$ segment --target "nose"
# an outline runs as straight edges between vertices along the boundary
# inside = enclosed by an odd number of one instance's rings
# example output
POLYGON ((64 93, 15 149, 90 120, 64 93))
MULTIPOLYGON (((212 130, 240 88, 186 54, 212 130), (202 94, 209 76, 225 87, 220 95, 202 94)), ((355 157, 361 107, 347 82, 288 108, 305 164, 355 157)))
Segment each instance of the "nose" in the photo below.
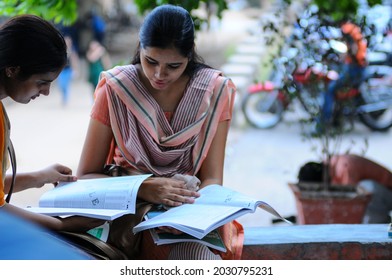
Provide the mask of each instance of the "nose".
POLYGON ((45 96, 48 96, 50 92, 50 90, 48 89, 44 90, 41 90, 39 93, 45 96))
POLYGON ((155 76, 157 79, 161 79, 166 76, 166 72, 164 67, 160 66, 157 66, 155 70, 155 76))
POLYGON ((44 88, 40 91, 40 94, 47 96, 50 94, 50 85, 44 88))

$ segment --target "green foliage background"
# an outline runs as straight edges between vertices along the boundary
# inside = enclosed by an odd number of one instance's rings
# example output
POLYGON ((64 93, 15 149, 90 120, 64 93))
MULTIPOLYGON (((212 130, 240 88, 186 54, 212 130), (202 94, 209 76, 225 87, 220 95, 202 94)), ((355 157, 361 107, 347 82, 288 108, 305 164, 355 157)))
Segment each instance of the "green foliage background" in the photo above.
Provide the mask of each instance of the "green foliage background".
MULTIPOLYGON (((78 0, 0 0, 0 15, 9 17, 15 15, 28 13, 37 15, 49 20, 66 25, 74 23, 78 17, 78 0)), ((200 8, 202 4, 209 5, 213 4, 216 8, 215 12, 217 17, 221 19, 223 11, 227 9, 227 0, 138 0, 133 0, 138 8, 138 12, 142 15, 151 10, 155 7, 164 4, 169 4, 180 5, 189 11, 200 8)), ((329 17, 336 21, 344 19, 352 19, 356 16, 359 4, 357 0, 313 0, 311 1, 319 7, 319 15, 329 17)), ((208 21, 208 18, 203 18, 193 15, 194 17, 196 26, 198 26, 203 22, 208 21)), ((382 0, 368 0, 368 5, 371 7, 377 4, 381 4, 382 0)), ((283 0, 287 5, 295 1, 292 0, 283 0)))
MULTIPOLYGON (((322 17, 329 17, 336 22, 343 20, 354 20, 357 15, 358 10, 359 6, 359 2, 356 0, 313 0, 312 2, 318 6, 319 10, 319 15, 322 17)), ((367 0, 369 7, 371 7, 377 4, 381 4, 383 0, 367 0)))
MULTIPOLYGON (((189 0, 185 1, 181 0, 134 0, 134 3, 137 5, 139 13, 142 15, 150 11, 154 8, 160 5, 167 4, 179 5, 188 11, 196 10, 196 9, 200 8, 201 4, 209 5, 214 4, 216 7, 216 16, 221 19, 223 11, 228 8, 226 0, 189 0)), ((208 18, 201 18, 197 16, 193 15, 192 16, 194 20, 196 29, 200 29, 199 28, 202 22, 208 22, 208 18)))
POLYGON ((0 15, 8 17, 23 14, 33 14, 52 21, 56 23, 62 23, 66 25, 70 24, 76 21, 78 15, 77 10, 77 0, 25 0, 21 1, 15 0, 2 0, 0 3, 0 15))

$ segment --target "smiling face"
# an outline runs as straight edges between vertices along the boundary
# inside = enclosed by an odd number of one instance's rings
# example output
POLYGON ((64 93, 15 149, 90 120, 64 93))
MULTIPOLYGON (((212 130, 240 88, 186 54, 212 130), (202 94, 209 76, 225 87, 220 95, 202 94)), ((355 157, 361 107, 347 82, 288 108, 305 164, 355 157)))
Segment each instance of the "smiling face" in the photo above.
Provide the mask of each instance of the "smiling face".
POLYGON ((154 89, 159 91, 163 91, 168 89, 175 84, 184 73, 188 63, 188 58, 183 56, 174 48, 168 48, 164 49, 153 47, 148 47, 144 49, 142 47, 140 53, 141 64, 145 78, 147 78, 150 84, 154 89))
POLYGON ((31 77, 26 80, 22 80, 22 81, 12 77, 7 79, 6 91, 6 95, 13 99, 15 101, 21 103, 26 104, 33 100, 41 95, 49 96, 51 83, 58 77, 60 71, 55 72, 48 72, 50 73, 32 75, 31 77))

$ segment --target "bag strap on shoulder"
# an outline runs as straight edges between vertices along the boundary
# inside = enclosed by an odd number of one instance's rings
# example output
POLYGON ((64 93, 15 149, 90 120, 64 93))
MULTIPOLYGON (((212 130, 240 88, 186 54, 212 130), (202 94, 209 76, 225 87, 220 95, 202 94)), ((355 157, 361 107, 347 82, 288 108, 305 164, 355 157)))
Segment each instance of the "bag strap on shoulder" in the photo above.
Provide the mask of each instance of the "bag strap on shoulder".
POLYGON ((16 175, 17 170, 16 169, 16 157, 14 148, 11 140, 9 140, 8 151, 9 152, 12 169, 12 179, 10 188, 8 194, 6 198, 6 202, 9 203, 10 201, 14 186, 15 185, 16 175))

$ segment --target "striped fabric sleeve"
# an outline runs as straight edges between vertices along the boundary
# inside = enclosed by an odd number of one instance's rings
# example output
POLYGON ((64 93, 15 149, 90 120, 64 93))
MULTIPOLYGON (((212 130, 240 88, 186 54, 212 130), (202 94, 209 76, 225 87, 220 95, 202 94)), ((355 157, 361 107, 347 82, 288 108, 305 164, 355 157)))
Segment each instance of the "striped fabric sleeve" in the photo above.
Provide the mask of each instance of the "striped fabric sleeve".
POLYGON ((236 88, 232 81, 230 80, 227 81, 227 85, 225 88, 226 91, 228 91, 228 95, 230 96, 228 99, 228 101, 223 110, 219 120, 220 122, 230 120, 232 119, 233 110, 236 88))

